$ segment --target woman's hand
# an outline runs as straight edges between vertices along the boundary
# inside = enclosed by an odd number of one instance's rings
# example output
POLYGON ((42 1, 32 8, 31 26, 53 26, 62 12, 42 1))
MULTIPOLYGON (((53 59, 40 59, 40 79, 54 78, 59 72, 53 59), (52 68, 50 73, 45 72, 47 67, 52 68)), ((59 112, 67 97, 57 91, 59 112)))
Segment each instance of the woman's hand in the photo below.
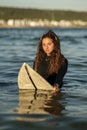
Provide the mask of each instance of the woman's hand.
POLYGON ((58 92, 59 90, 59 85, 58 84, 54 84, 53 89, 54 92, 58 92))

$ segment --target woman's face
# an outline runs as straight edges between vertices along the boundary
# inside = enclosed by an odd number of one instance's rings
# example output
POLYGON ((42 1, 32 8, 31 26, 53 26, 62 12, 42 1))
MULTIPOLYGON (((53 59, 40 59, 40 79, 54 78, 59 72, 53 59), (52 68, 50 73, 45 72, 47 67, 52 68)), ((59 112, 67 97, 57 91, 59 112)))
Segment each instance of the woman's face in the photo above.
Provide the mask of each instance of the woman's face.
POLYGON ((48 38, 43 38, 42 43, 42 47, 44 51, 47 55, 47 56, 51 56, 50 55, 54 49, 54 44, 52 40, 53 39, 51 39, 47 37, 48 38))

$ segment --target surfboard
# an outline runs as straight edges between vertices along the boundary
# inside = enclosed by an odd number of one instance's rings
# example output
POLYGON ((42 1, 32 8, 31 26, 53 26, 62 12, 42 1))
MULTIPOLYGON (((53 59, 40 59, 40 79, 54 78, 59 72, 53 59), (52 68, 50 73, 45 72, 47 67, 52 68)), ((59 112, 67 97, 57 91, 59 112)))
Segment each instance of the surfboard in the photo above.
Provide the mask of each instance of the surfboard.
POLYGON ((20 69, 18 75, 18 88, 21 89, 32 89, 39 90, 37 89, 46 90, 53 90, 53 87, 39 74, 34 70, 33 71, 32 67, 30 67, 27 63, 23 63, 23 64, 20 69))

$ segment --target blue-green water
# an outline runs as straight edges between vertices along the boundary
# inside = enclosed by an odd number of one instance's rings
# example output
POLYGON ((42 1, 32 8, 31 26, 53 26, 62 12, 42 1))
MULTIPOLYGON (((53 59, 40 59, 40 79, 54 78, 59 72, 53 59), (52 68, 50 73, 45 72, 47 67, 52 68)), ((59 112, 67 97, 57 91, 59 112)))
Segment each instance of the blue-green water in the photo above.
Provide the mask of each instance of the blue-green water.
POLYGON ((68 60, 69 64, 68 69, 68 71, 64 79, 64 84, 61 90, 58 94, 53 94, 49 92, 45 91, 36 91, 38 92, 26 90, 19 91, 18 88, 17 79, 19 70, 24 61, 25 62, 27 63, 32 67, 35 56, 37 50, 37 46, 40 38, 42 34, 48 30, 47 28, 33 28, 28 29, 0 29, 0 130, 15 130, 19 129, 24 130, 36 130, 40 129, 49 130, 54 130, 58 129, 65 130, 86 130, 87 128, 87 29, 62 29, 56 28, 52 30, 56 32, 59 37, 61 42, 61 50, 68 60))

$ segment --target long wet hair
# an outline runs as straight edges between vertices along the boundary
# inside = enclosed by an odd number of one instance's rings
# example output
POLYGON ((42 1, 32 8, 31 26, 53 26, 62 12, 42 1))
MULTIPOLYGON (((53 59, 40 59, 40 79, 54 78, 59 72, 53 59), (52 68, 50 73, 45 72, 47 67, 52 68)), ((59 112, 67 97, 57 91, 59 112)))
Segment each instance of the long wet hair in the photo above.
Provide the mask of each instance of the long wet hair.
POLYGON ((54 73, 58 73, 58 71, 60 67, 60 66, 64 64, 64 59, 65 59, 63 55, 61 53, 60 43, 60 39, 58 37, 53 31, 50 30, 46 33, 42 35, 44 36, 41 37, 39 45, 37 50, 36 59, 34 67, 35 70, 37 71, 38 66, 40 62, 44 60, 46 58, 46 54, 43 49, 42 44, 42 40, 45 38, 50 38, 54 44, 54 49, 51 54, 50 59, 48 70, 49 75, 50 74, 54 73))

